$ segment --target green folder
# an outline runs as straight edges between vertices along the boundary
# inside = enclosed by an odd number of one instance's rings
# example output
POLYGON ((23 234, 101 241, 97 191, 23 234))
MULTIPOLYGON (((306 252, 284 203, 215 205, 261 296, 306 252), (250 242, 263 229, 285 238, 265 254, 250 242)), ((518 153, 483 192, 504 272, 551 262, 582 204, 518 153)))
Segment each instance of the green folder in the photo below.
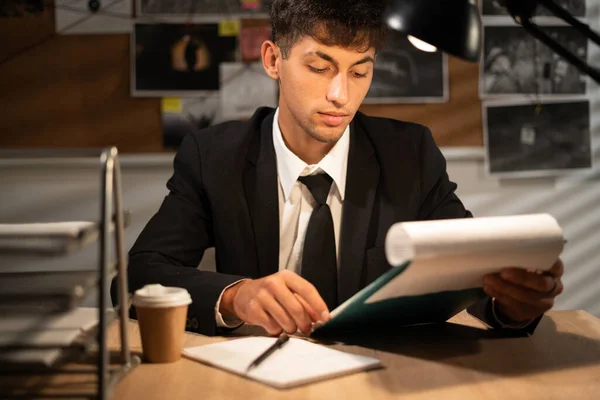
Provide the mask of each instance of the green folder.
POLYGON ((314 329, 312 336, 344 336, 350 332, 373 332, 377 330, 390 330, 400 326, 442 323, 487 296, 481 286, 484 274, 495 273, 508 266, 519 266, 526 269, 549 270, 564 248, 563 232, 555 218, 548 214, 530 214, 525 215, 402 222, 393 225, 388 232, 386 239, 386 258, 393 267, 369 285, 331 312, 330 320, 314 329), (397 278, 397 282, 390 287, 386 286, 397 278), (447 264, 453 264, 453 270, 448 269, 447 264))
POLYGON ((332 318, 327 322, 317 327, 310 336, 317 337, 332 337, 337 335, 398 326, 445 322, 450 318, 486 296, 481 286, 462 290, 431 293, 421 295, 401 296, 372 303, 366 303, 367 299, 396 277, 405 271, 412 261, 408 261, 400 266, 392 268, 332 312, 332 318))

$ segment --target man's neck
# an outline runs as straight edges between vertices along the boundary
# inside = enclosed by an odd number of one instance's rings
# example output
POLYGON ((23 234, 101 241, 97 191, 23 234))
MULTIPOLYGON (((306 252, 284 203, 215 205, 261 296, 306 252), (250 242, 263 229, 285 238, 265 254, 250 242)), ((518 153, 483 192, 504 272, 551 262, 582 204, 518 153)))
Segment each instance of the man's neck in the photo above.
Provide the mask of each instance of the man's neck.
POLYGON ((307 164, 311 165, 319 163, 329 152, 335 146, 336 142, 326 143, 321 142, 313 138, 308 134, 296 123, 291 115, 280 107, 278 122, 280 128, 283 140, 287 148, 307 164))

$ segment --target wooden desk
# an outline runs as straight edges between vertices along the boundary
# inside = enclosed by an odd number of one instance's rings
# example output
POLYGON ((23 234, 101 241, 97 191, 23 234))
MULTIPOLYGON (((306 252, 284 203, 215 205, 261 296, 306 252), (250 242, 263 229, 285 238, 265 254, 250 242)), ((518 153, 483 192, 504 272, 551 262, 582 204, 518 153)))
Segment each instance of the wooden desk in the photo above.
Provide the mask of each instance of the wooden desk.
MULTIPOLYGON (((483 330, 483 325, 465 313, 458 315, 442 328, 418 327, 402 329, 393 337, 374 337, 364 346, 357 344, 333 346, 344 351, 380 358, 386 368, 359 373, 280 392, 269 387, 187 359, 171 364, 144 364, 136 368, 115 388, 114 399, 311 399, 493 399, 566 399, 570 400, 597 399, 600 392, 600 320, 583 311, 551 311, 543 318, 533 336, 516 338, 500 338, 492 331, 483 330)), ((221 337, 214 338, 188 334, 184 346, 188 347, 228 340, 221 337)), ((134 350, 141 351, 140 341, 137 324, 130 322, 131 342, 134 350)), ((109 337, 111 344, 118 343, 118 329, 114 326, 109 337)))
MULTIPOLYGON (((112 400, 245 399, 424 399, 541 400, 561 399, 574 400, 597 399, 600 392, 600 320, 583 311, 551 311, 543 318, 532 337, 499 337, 497 332, 485 330, 481 323, 463 312, 441 327, 425 326, 397 329, 393 335, 384 336, 380 335, 332 346, 343 351, 372 356, 381 359, 385 368, 358 373, 283 391, 186 359, 170 364, 142 364, 129 373, 114 389, 112 400)), ((15 387, 15 394, 20 393, 24 387, 59 398, 66 393, 94 393, 97 378, 91 375, 23 376, 24 382, 8 376, 0 380, 0 388, 15 387)), ((188 347, 228 340, 228 338, 187 334, 184 346, 188 347)), ((133 352, 141 353, 141 345, 137 323, 131 320, 128 325, 133 352)), ((109 330, 108 340, 111 347, 117 348, 119 344, 119 326, 115 324, 109 330)), ((251 327, 244 327, 235 333, 239 337, 252 331, 251 327)))

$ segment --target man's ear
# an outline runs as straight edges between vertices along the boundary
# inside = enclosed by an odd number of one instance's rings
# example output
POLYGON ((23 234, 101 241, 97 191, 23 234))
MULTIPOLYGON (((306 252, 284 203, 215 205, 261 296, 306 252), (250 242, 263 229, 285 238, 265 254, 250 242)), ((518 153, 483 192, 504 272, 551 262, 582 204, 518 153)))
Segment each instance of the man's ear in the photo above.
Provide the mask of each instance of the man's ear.
POLYGON ((281 52, 278 46, 273 42, 269 40, 262 43, 261 52, 262 60, 264 69, 268 76, 275 80, 279 79, 280 68, 281 58, 281 52))

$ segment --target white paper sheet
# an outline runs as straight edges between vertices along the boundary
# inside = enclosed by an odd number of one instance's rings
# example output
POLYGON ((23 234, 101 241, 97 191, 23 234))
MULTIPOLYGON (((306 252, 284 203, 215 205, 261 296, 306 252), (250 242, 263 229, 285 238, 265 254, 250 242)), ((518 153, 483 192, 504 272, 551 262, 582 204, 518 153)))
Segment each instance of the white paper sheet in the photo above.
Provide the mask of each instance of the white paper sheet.
POLYGON ((92 229, 98 225, 96 223, 87 221, 73 221, 71 222, 60 222, 38 223, 22 223, 0 224, 0 237, 21 237, 44 236, 61 236, 78 237, 84 230, 92 229))
POLYGON ((246 372, 248 365, 274 342, 276 338, 260 337, 238 339, 207 345, 184 349, 183 354, 190 358, 266 384, 278 388, 286 388, 380 366, 380 361, 376 359, 343 352, 296 338, 292 338, 281 348, 256 367, 246 372))
POLYGON ((88 0, 55 0, 55 18, 56 32, 62 34, 106 34, 131 33, 133 24, 132 11, 132 0, 99 0, 100 8, 95 12, 90 9, 88 0))
POLYGON ((98 308, 94 307, 80 307, 69 312, 52 315, 7 315, 0 318, 0 333, 15 332, 50 331, 76 330, 83 331, 87 331, 96 325, 98 321, 98 308))
MULTIPOLYGON (((24 315, 4 316, 0 318, 0 345, 27 345, 70 346, 78 336, 96 326, 98 322, 98 309, 82 307, 67 313, 52 316, 32 315, 24 315)), ((62 353, 61 348, 36 348, 8 351, 0 353, 0 363, 52 365, 62 353)))
POLYGON ((534 214, 530 215, 458 219, 398 223, 391 227, 386 238, 386 255, 391 266, 398 266, 408 261, 412 261, 407 269, 366 300, 367 304, 395 297, 468 289, 482 286, 484 275, 499 271, 505 267, 521 267, 527 269, 548 270, 558 258, 564 246, 564 239, 562 230, 554 218, 547 214, 534 214))
MULTIPOLYGON (((86 221, 76 221, 72 222, 31 223, 9 224, 0 224, 0 253, 5 251, 23 254, 40 252, 61 253, 68 252, 72 250, 88 244, 96 240, 99 233, 98 224, 86 221)), ((4 266, 6 261, 3 257, 0 261, 0 265, 4 266)), ((115 225, 111 224, 111 230, 115 225)))

